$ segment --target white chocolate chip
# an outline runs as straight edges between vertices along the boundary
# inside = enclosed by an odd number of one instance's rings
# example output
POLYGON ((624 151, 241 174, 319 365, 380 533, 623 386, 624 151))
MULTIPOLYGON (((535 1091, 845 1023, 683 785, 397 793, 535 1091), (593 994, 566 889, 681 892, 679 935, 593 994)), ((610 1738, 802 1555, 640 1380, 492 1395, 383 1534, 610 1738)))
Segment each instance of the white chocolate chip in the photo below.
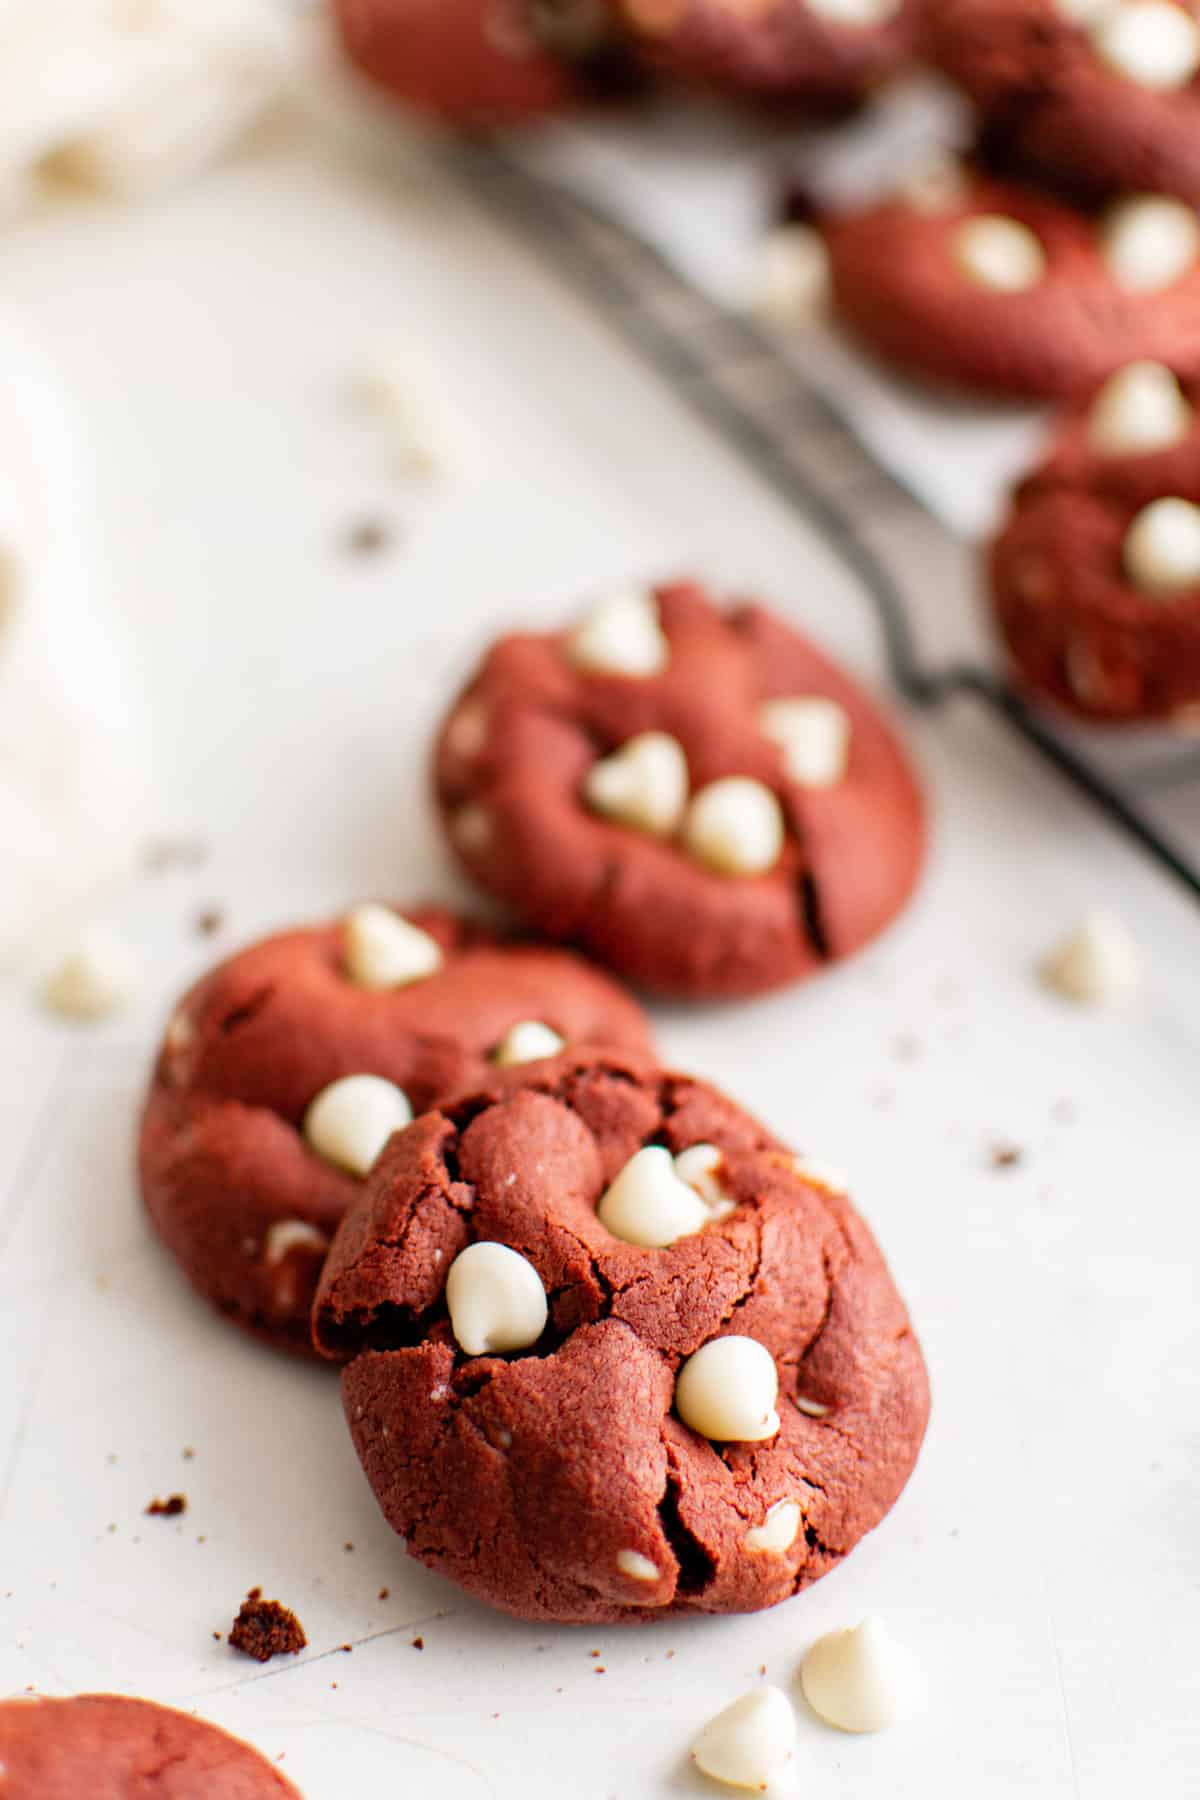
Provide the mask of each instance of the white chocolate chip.
POLYGON ((692 857, 718 873, 730 875, 757 875, 770 869, 778 860, 784 846, 785 830, 783 816, 776 796, 764 784, 746 777, 730 777, 715 781, 700 790, 691 801, 684 822, 685 843, 692 857))
POLYGON ((684 1361, 676 1377, 675 1408, 683 1422, 701 1435, 718 1442, 760 1442, 774 1437, 781 1427, 776 1405, 779 1378, 773 1356, 760 1342, 747 1336, 732 1335, 712 1339, 684 1361))
POLYGON ((440 395, 445 384, 423 351, 415 345, 396 339, 380 345, 362 372, 359 383, 362 397, 386 428, 402 472, 424 478, 444 477, 464 461, 458 428, 454 425, 440 395))
POLYGON ((762 321, 780 327, 805 325, 828 306, 831 293, 830 260, 824 240, 817 228, 801 223, 788 223, 771 230, 759 245, 752 274, 751 309, 762 321))
POLYGON ((492 817, 482 805, 469 803, 459 808, 451 819, 450 830, 455 843, 465 854, 480 854, 490 846, 492 835, 492 817))
POLYGON ((1193 418, 1192 410, 1170 368, 1152 361, 1134 361, 1112 374, 1091 403, 1087 424, 1088 447, 1102 455, 1137 454, 1174 445, 1189 433, 1193 418))
POLYGON ((128 1003, 134 984, 132 962, 123 947, 114 941, 94 934, 76 949, 65 956, 48 978, 42 990, 43 1003, 52 1011, 64 1018, 84 1022, 95 1022, 119 1013, 128 1003))
POLYGON ((445 748, 451 754, 465 761, 475 758, 484 749, 489 733, 489 719, 487 709, 481 700, 470 700, 463 703, 450 720, 445 730, 444 739, 445 748))
POLYGON ((1113 9, 1121 0, 1054 0, 1055 9, 1059 15, 1072 23, 1082 25, 1091 25, 1113 9))
POLYGON ((670 1152, 662 1146, 650 1146, 637 1151, 616 1176, 599 1201, 596 1214, 604 1228, 621 1241, 647 1248, 662 1248, 700 1231, 709 1220, 709 1211, 693 1187, 680 1178, 670 1152))
POLYGON ((804 1181, 834 1194, 843 1195, 848 1193, 849 1185, 845 1177, 838 1171, 800 1155, 794 1155, 791 1160, 793 1169, 804 1181))
POLYGON ((678 1177, 696 1192, 704 1203, 711 1221, 719 1221, 736 1211, 737 1203, 725 1190, 720 1180, 720 1172, 724 1163, 724 1156, 717 1146, 709 1143, 697 1143, 674 1156, 674 1169, 678 1177))
POLYGON ((787 774, 801 785, 818 788, 833 786, 844 778, 848 765, 851 725, 845 709, 833 699, 814 696, 770 700, 759 708, 758 719, 762 733, 781 749, 787 774))
POLYGON ((633 736, 619 751, 593 764, 584 779, 584 795, 591 809, 605 817, 653 835, 669 836, 677 830, 687 803, 689 780, 686 756, 678 741, 664 732, 650 731, 633 736))
POLYGON ((760 1525, 746 1531, 744 1541, 750 1551, 762 1553, 783 1553, 791 1547, 799 1531, 802 1517, 801 1508, 797 1502, 785 1499, 773 1504, 760 1525))
POLYGON ((1200 256, 1200 220, 1195 209, 1183 201, 1166 196, 1138 195, 1118 202, 1105 213, 1100 232, 1101 253, 1114 280, 1122 290, 1134 293, 1158 291, 1173 285, 1192 269, 1200 256))
POLYGON ((180 1055, 190 1048, 196 1037, 196 1030, 191 1018, 182 1007, 172 1016, 165 1034, 165 1047, 171 1055, 180 1055))
POLYGON ((469 1356, 499 1354, 532 1346, 542 1336, 548 1317, 546 1292, 534 1266, 520 1253, 495 1241, 473 1242, 454 1259, 447 1274, 446 1299, 453 1333, 462 1350, 469 1356))
POLYGON ((691 1754, 698 1767, 710 1777, 728 1786, 764 1791, 783 1774, 796 1752, 796 1720, 791 1704, 779 1688, 766 1684, 752 1689, 712 1719, 694 1741, 691 1754))
POLYGON ((1094 912, 1084 918, 1076 928, 1052 950, 1042 963, 1040 973, 1043 983, 1059 994, 1080 1004, 1101 1005, 1121 998, 1135 990, 1140 983, 1141 965, 1137 947, 1123 924, 1115 918, 1094 912))
POLYGON ((900 7, 901 0, 808 0, 808 7, 811 12, 834 23, 846 26, 867 28, 879 25, 893 17, 900 7))
POLYGON ((268 1229, 264 1241, 264 1260, 269 1267, 280 1263, 293 1249, 301 1248, 315 1251, 322 1254, 328 1249, 329 1240, 326 1234, 310 1223, 300 1220, 275 1221, 268 1229))
POLYGON ((1153 502, 1135 516, 1126 533, 1123 552, 1124 565, 1129 578, 1145 594, 1167 597, 1200 585, 1200 507, 1182 498, 1166 497, 1153 502))
POLYGON ((912 1678, 908 1662, 880 1621, 870 1616, 853 1628, 831 1632, 818 1639, 805 1654, 801 1666, 801 1685, 808 1704, 824 1721, 848 1733, 874 1733, 893 1723, 910 1697, 912 1678))
POLYGON ((616 595, 596 605, 569 634, 566 647, 567 658, 577 667, 589 671, 647 678, 664 670, 669 660, 669 644, 660 626, 657 602, 651 592, 636 590, 616 595))
POLYGON ((1133 3, 1111 8, 1100 16, 1092 30, 1092 44, 1098 56, 1112 71, 1144 87, 1168 91, 1186 86, 1200 69, 1200 27, 1189 14, 1167 0, 1133 0, 1133 3))
POLYGON ((549 1026, 539 1021, 525 1020, 514 1023, 494 1052, 494 1061, 501 1066, 512 1066, 554 1056, 564 1049, 566 1040, 549 1026))
POLYGON ((413 1112, 403 1090, 385 1079, 364 1073, 340 1078, 322 1089, 309 1105, 303 1121, 303 1135, 312 1149, 327 1161, 363 1178, 367 1175, 392 1134, 410 1124, 413 1112))
POLYGON ((1046 254, 1036 234, 1021 221, 1001 215, 983 214, 964 220, 953 236, 953 254, 963 272, 977 284, 992 291, 1013 294, 1029 291, 1040 283, 1046 272, 1046 254))
POLYGON ((929 152, 907 169, 897 188, 897 195, 916 211, 927 216, 936 216, 951 211, 967 203, 970 187, 961 158, 947 150, 939 148, 929 152))
POLYGON ((810 1417, 818 1419, 828 1416, 831 1410, 829 1405, 809 1397, 797 1395, 794 1402, 796 1409, 810 1417))
POLYGON ((344 926, 345 966, 350 979, 358 985, 373 990, 396 988, 430 976, 443 965, 443 953, 435 938, 385 906, 369 903, 357 907, 347 915, 344 926))
POLYGON ((656 1583, 660 1577, 660 1570, 654 1562, 640 1553, 632 1549, 625 1548, 618 1552, 616 1562, 619 1570, 633 1580, 647 1584, 656 1583))

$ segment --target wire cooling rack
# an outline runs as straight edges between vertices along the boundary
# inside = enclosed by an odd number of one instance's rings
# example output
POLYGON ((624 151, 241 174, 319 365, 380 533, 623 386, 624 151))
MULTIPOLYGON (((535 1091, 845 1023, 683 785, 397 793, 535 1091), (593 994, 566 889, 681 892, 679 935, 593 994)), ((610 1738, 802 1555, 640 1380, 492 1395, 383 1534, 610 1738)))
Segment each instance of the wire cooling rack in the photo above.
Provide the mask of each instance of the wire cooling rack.
POLYGON ((886 549, 869 540, 856 521, 868 517, 901 528, 916 514, 926 534, 950 535, 857 441, 827 401, 749 318, 723 307, 687 281, 656 248, 576 195, 516 161, 493 139, 458 139, 447 151, 455 175, 477 198, 532 239, 538 249, 607 319, 627 344, 794 509, 814 527, 856 579, 878 617, 892 681, 913 705, 930 710, 964 695, 987 707, 1060 772, 1105 817, 1200 902, 1200 859, 1163 831, 1150 812, 1156 797, 1194 783, 1200 792, 1200 747, 1164 751, 1126 763, 1081 749, 995 672, 965 660, 933 666, 919 652, 905 596, 886 549))

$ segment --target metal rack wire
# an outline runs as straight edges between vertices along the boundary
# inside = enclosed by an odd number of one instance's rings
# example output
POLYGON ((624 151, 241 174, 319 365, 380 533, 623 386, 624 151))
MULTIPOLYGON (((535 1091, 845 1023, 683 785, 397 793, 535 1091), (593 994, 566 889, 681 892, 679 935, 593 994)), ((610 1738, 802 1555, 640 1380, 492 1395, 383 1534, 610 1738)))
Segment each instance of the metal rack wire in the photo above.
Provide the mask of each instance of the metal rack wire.
POLYGON ((1159 864, 1200 903, 1200 866, 1150 818, 1145 804, 1154 793, 1200 778, 1200 751, 1165 756, 1134 772, 1108 773, 993 671, 965 662, 929 667, 918 650, 901 584, 855 521, 877 507, 921 508, 850 434, 829 404, 750 319, 722 307, 689 283, 654 247, 565 189, 534 173, 490 139, 458 140, 447 151, 455 176, 484 203, 531 238, 542 254, 604 315, 626 343, 792 507, 805 517, 854 576, 876 611, 892 680, 916 707, 935 708, 958 696, 973 697, 1019 734, 1117 828, 1159 864))

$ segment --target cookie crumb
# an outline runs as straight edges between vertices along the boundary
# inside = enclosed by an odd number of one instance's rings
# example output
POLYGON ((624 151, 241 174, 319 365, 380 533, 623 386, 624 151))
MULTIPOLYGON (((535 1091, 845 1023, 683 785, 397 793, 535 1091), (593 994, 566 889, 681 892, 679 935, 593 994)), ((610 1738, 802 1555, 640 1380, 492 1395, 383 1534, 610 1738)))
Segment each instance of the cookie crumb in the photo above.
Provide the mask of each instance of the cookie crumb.
POLYGON ((353 1542, 346 1540, 343 1546, 345 1552, 353 1552, 354 1546, 353 1542))
POLYGON ((424 1647, 424 1640, 422 1636, 416 1636, 411 1641, 411 1647, 419 1651, 423 1651, 424 1647))
POLYGON ((1025 1153, 1020 1147, 1010 1143, 997 1143, 991 1147, 988 1158, 989 1166, 996 1170, 1006 1170, 1016 1167, 1023 1161, 1025 1153))
POLYGON ((215 1630, 212 1633, 213 1640, 218 1642, 222 1641, 222 1633, 215 1630))
POLYGON ((187 1510, 187 1497, 180 1493, 173 1493, 165 1499, 155 1498, 144 1509, 146 1516, 176 1517, 187 1510))
POLYGON ((215 936, 225 928, 226 916, 223 908, 212 906, 201 909, 195 916, 194 924, 197 934, 206 937, 215 936))
POLYGON ((390 1596, 390 1590, 387 1586, 380 1588, 377 1598, 381 1601, 387 1600, 390 1596))
POLYGON ((277 1601, 263 1601, 260 1587, 249 1590, 229 1633, 229 1644, 235 1649, 263 1663, 280 1654, 296 1654, 307 1645, 307 1638, 296 1615, 277 1601))
POLYGON ((353 556, 364 557, 375 555, 386 549, 391 543, 393 534, 389 525, 382 519, 375 517, 364 517, 354 523, 344 532, 343 545, 346 551, 353 556))
POLYGON ((347 1642, 339 1646, 340 1651, 344 1653, 352 1653, 354 1647, 351 1643, 347 1642))
POLYGON ((195 1451, 193 1447, 189 1446, 185 1446, 181 1452, 183 1460, 193 1460, 195 1455, 195 1451))

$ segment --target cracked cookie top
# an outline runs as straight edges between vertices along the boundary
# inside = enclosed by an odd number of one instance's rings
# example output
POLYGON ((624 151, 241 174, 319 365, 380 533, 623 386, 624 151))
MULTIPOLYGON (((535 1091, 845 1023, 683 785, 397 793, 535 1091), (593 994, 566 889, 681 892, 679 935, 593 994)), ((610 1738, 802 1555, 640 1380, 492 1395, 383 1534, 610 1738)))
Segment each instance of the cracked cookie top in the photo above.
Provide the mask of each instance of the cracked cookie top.
POLYGON ((175 1010, 159 1052, 141 1127, 140 1166, 143 1195, 157 1229, 199 1291, 225 1314, 280 1347, 310 1351, 309 1317, 316 1280, 333 1230, 390 1133, 442 1095, 483 1078, 493 1063, 512 1064, 560 1050, 565 1043, 609 1043, 645 1050, 648 1025, 636 1002, 605 974, 559 950, 505 943, 447 911, 367 905, 329 923, 267 938, 220 964, 191 989, 175 1010))
POLYGON ((469 872, 539 930, 576 943, 647 989, 691 998, 743 995, 793 981, 858 948, 890 920, 912 890, 923 851, 923 808, 914 775, 894 733, 862 690, 796 630, 753 603, 722 609, 694 582, 617 593, 596 604, 570 631, 506 636, 493 646, 442 728, 435 753, 435 785, 450 841, 469 872))
POLYGON ((249 1745, 200 1718, 146 1700, 111 1694, 88 1694, 65 1698, 25 1695, 0 1703, 0 1790, 14 1800, 36 1795, 38 1800, 126 1800, 134 1794, 172 1800, 299 1800, 298 1790, 276 1767, 249 1745))
POLYGON ((823 1574, 886 1514, 909 1477, 925 1427, 929 1398, 924 1365, 903 1304, 870 1232, 842 1193, 711 1086, 636 1058, 594 1051, 496 1075, 486 1087, 421 1118, 391 1143, 335 1238, 318 1294, 313 1323, 319 1348, 342 1360, 346 1417, 364 1469, 385 1515, 418 1559, 511 1614, 564 1621, 647 1619, 668 1610, 743 1611, 775 1604, 823 1574))

